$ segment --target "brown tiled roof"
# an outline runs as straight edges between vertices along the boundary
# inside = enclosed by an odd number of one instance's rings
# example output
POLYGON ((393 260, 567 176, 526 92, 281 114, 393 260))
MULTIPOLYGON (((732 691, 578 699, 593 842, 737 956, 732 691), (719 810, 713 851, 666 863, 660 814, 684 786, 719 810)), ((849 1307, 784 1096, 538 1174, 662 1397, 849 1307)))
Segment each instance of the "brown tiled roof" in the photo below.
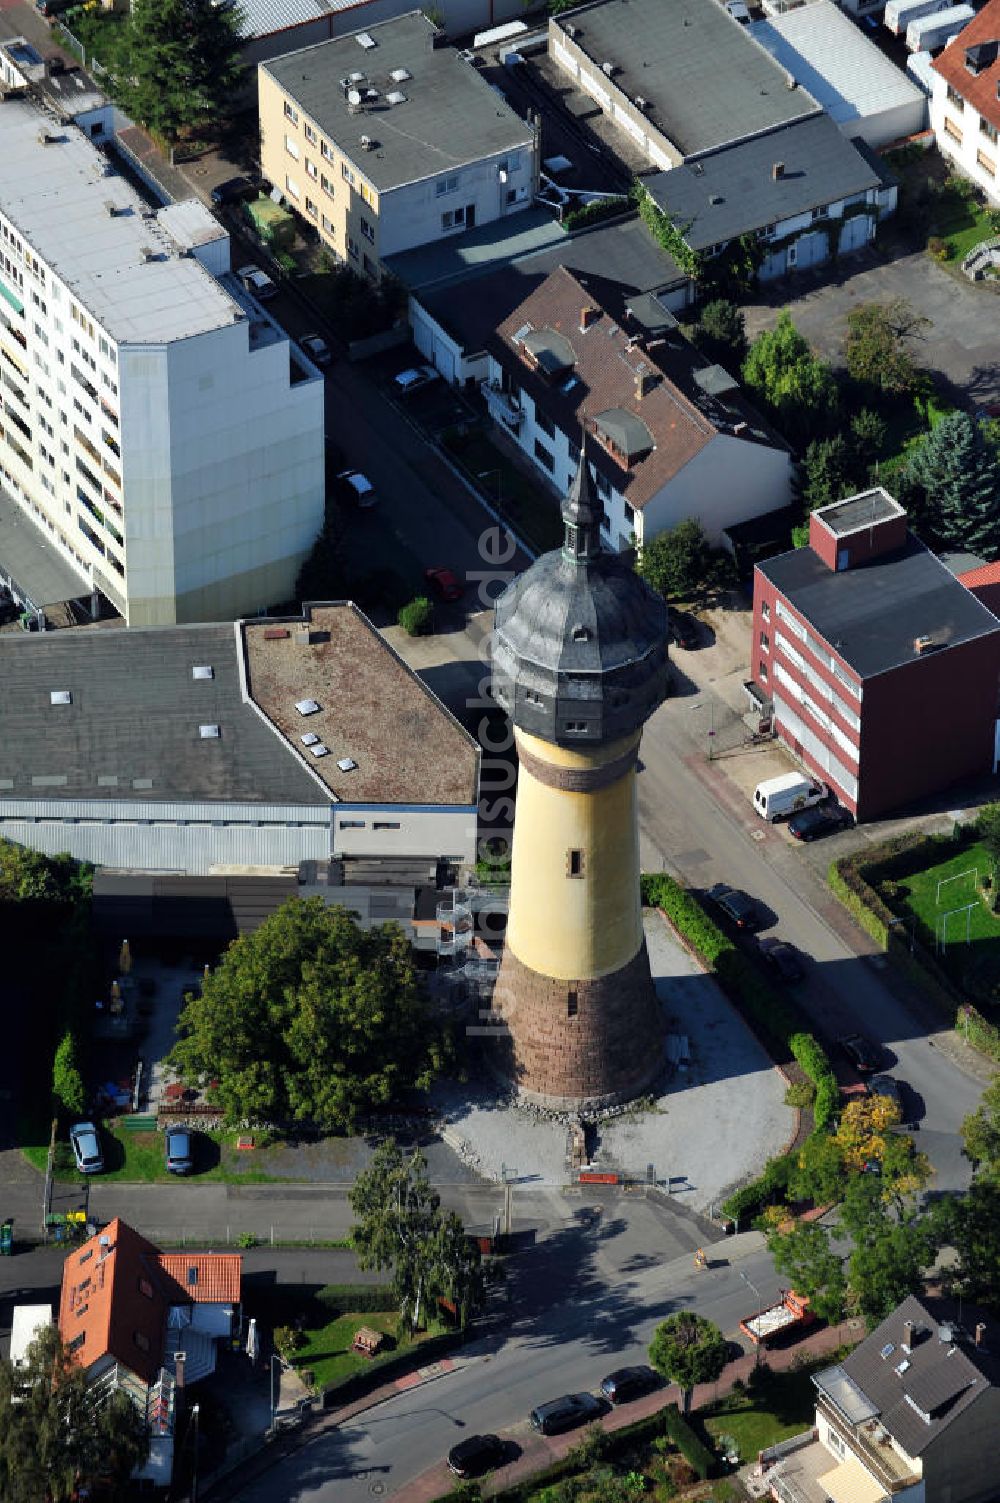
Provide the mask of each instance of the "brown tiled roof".
POLYGON ((968 589, 973 591, 978 587, 1000 584, 1000 561, 988 563, 966 571, 958 575, 959 582, 968 589))
POLYGON ((1000 81, 1000 56, 975 76, 967 70, 965 50, 978 44, 1000 41, 1000 0, 989 1, 930 65, 985 119, 1000 130, 1000 102, 998 98, 998 85, 1000 81))
MULTIPOLYGON (((254 702, 337 800, 349 803, 471 805, 478 796, 478 748, 476 743, 353 604, 339 603, 305 606, 308 619, 242 624, 248 688, 254 702), (300 739, 310 732, 329 748, 329 755, 314 759, 300 739), (307 698, 321 705, 318 713, 301 716, 294 704, 307 698), (353 759, 358 767, 345 773, 336 765, 343 758, 353 759), (307 644, 299 640, 305 631, 312 637, 307 644)), ((434 540, 429 538, 427 561, 434 565, 434 540)))
POLYGON ((186 1253, 159 1253, 158 1259, 159 1266, 166 1278, 163 1282, 165 1292, 171 1304, 187 1302, 237 1305, 240 1301, 242 1259, 240 1254, 186 1253))
POLYGON ((588 453, 595 465, 635 508, 641 509, 719 434, 741 422, 755 425, 757 433, 746 432, 747 440, 781 444, 781 440, 763 431, 761 418, 739 393, 725 393, 723 400, 711 397, 697 386, 693 372, 708 369, 708 363, 675 332, 670 341, 651 338, 643 349, 635 340, 640 328, 620 325, 595 302, 593 289, 585 287, 564 267, 557 268, 499 327, 489 349, 534 401, 563 431, 578 440, 582 429, 593 435, 595 418, 615 408, 637 416, 651 433, 654 448, 627 468, 597 443, 590 444, 588 453), (573 351, 575 383, 557 376, 550 383, 525 362, 515 337, 528 325, 535 331, 552 330, 568 342, 573 351), (638 395, 637 378, 643 365, 654 379, 642 396, 638 395), (585 330, 580 329, 583 308, 595 310, 585 330))
POLYGON ((77 1362, 85 1369, 109 1356, 151 1383, 162 1365, 167 1314, 170 1306, 192 1302, 239 1303, 241 1279, 240 1254, 163 1254, 125 1222, 117 1218, 65 1259, 59 1313, 59 1330, 77 1362), (187 1271, 191 1266, 198 1270, 196 1284, 188 1285, 187 1271))

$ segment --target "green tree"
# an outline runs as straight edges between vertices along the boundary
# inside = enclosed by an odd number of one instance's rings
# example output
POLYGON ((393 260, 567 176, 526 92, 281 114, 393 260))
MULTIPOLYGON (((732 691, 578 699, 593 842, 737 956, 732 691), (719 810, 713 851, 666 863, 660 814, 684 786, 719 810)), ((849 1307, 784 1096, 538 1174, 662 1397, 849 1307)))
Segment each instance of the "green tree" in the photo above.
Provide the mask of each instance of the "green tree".
POLYGON ((656 1327, 649 1348, 649 1356, 652 1366, 670 1382, 675 1383, 681 1391, 683 1413, 689 1412, 692 1391, 697 1384, 715 1382, 720 1376, 727 1361, 727 1346, 721 1332, 713 1323, 691 1311, 683 1311, 668 1317, 656 1327))
POLYGON ((993 864, 995 873, 1000 866, 1000 803, 990 803, 981 810, 976 822, 976 828, 981 842, 987 851, 993 864))
POLYGON ((700 522, 690 519, 656 535, 650 542, 642 544, 636 570, 648 584, 668 599, 691 599, 707 584, 713 569, 712 554, 700 522))
POLYGON ((857 1305, 871 1329, 895 1309, 908 1294, 922 1292, 926 1270, 933 1262, 936 1249, 931 1226, 911 1212, 898 1219, 887 1214, 869 1230, 863 1239, 857 1241, 849 1257, 848 1282, 857 1305))
POLYGON ((366 1111, 393 1102, 405 1088, 426 1089, 442 1063, 442 1038, 432 1022, 408 941, 398 925, 388 924, 363 932, 346 910, 316 899, 290 899, 254 932, 235 941, 203 983, 201 996, 187 997, 169 1063, 186 1081, 213 1081, 212 1094, 230 1121, 308 1122, 331 1130, 352 1130, 366 1111))
POLYGON ((737 305, 725 298, 719 298, 706 303, 692 332, 694 343, 711 361, 721 364, 734 374, 741 370, 749 349, 743 312, 737 305))
POLYGON ((794 1200, 809 1201, 818 1206, 835 1204, 840 1200, 847 1179, 841 1147, 829 1133, 813 1133, 802 1146, 789 1183, 789 1196, 794 1200))
POLYGON ((806 450, 803 465, 803 501, 808 512, 839 500, 857 490, 857 464, 856 453, 843 435, 837 434, 830 437, 811 441, 806 450))
POLYGON ((887 421, 878 412, 871 408, 863 408, 851 418, 850 426, 852 443, 857 467, 867 480, 870 469, 883 451, 888 433, 887 421))
POLYGON ((105 1401, 94 1401, 82 1369, 74 1364, 55 1326, 41 1334, 30 1346, 25 1365, 15 1370, 8 1360, 0 1361, 0 1496, 8 1503, 63 1503, 83 1497, 85 1488, 93 1496, 108 1500, 124 1500, 131 1495, 129 1479, 132 1470, 146 1460, 148 1445, 144 1419, 122 1391, 105 1401))
MULTIPOLYGON (((974 1165, 978 1178, 991 1180, 1000 1183, 1000 1075, 984 1091, 978 1109, 963 1119, 960 1129, 963 1142, 963 1151, 974 1165)), ((998 805, 990 805, 990 809, 998 809, 998 805)))
POLYGON ((813 354, 807 342, 795 327, 786 310, 780 316, 775 327, 761 332, 753 342, 743 368, 743 379, 751 393, 768 407, 787 437, 801 444, 830 430, 836 417, 838 405, 837 387, 830 367, 813 354))
POLYGON ((931 1214, 938 1244, 954 1249, 955 1262, 944 1271, 948 1287, 953 1295, 985 1304, 995 1311, 1000 1311, 1000 1183, 976 1178, 966 1195, 945 1197, 934 1205, 931 1214))
POLYGON ((896 298, 887 303, 869 303, 858 306, 847 315, 848 334, 845 343, 845 355, 848 372, 854 380, 892 395, 902 395, 912 392, 918 380, 916 368, 907 343, 930 326, 930 320, 916 312, 904 298, 896 298))
POLYGON ((910 459, 903 474, 917 490, 916 500, 921 517, 945 544, 967 549, 991 561, 1000 555, 1000 456, 987 443, 979 425, 965 412, 954 412, 943 416, 910 459))
POLYGON ((457 1308, 459 1323, 463 1326, 482 1305, 485 1294, 485 1284, 479 1247, 468 1236, 461 1220, 455 1213, 450 1211, 441 1214, 425 1250, 429 1290, 435 1297, 446 1300, 457 1308))
POLYGON ((78 1063, 75 1037, 71 1030, 66 1030, 56 1050, 54 1059, 52 1088, 57 1108, 71 1116, 80 1117, 86 1109, 86 1095, 83 1079, 78 1063))
POLYGON ((240 61, 242 12, 234 0, 135 0, 113 53, 107 58, 109 92, 127 114, 168 141, 175 144, 185 133, 228 116, 245 74, 240 61))
POLYGON ((835 1324, 842 1318, 847 1291, 847 1280, 842 1258, 833 1251, 827 1230, 817 1223, 797 1222, 787 1231, 776 1228, 767 1232, 767 1241, 776 1269, 789 1278, 796 1291, 809 1298, 812 1310, 819 1318, 835 1324))

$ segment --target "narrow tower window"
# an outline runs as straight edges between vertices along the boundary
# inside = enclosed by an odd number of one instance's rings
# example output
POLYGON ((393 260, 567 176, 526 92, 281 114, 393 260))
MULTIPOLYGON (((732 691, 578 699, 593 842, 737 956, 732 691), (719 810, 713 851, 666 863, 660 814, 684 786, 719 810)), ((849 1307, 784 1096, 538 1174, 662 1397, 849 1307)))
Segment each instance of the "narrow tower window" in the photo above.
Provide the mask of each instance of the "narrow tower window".
POLYGON ((567 994, 567 1017, 575 1017, 578 1013, 578 993, 576 989, 570 989, 567 994))
POLYGON ((582 850, 576 849, 571 849, 568 854, 567 869, 568 875, 572 878, 582 878, 584 874, 584 854, 582 850))

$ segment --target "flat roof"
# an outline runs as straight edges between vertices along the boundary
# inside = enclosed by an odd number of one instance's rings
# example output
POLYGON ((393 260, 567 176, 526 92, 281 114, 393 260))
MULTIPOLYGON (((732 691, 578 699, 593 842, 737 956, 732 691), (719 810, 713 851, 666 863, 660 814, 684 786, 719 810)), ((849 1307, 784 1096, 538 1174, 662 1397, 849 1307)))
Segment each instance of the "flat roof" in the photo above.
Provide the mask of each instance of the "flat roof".
POLYGON ((882 185, 879 174, 826 114, 818 114, 723 148, 677 168, 641 179, 654 201, 684 227, 684 240, 697 251, 882 185), (781 176, 774 177, 774 167, 782 163, 781 176))
POLYGON ((806 5, 752 24, 751 35, 802 84, 839 127, 911 103, 925 104, 924 92, 831 0, 812 0, 806 5))
POLYGON ((12 498, 0 488, 0 571, 38 608, 61 603, 91 593, 92 586, 82 570, 78 573, 54 548, 50 538, 12 498))
POLYGON ((250 695, 287 743, 340 802, 469 806, 478 798, 478 745, 353 603, 304 605, 304 620, 242 622, 250 695), (314 734, 330 753, 316 759, 301 740, 314 734), (300 714, 295 704, 310 701, 319 706, 314 713, 300 714), (339 759, 353 760, 358 766, 346 772, 337 767, 339 759))
POLYGON ((566 33, 599 68, 606 62, 612 64, 611 84, 630 98, 646 99, 645 116, 688 157, 816 111, 819 105, 800 84, 790 88, 785 71, 716 0, 685 0, 684 4, 659 0, 601 0, 552 19, 551 26, 566 33))
POLYGON ((180 257, 178 247, 127 180, 117 172, 76 125, 63 125, 28 99, 8 99, 0 103, 0 208, 28 243, 117 342, 129 344, 163 343, 188 337, 233 323, 243 313, 214 278, 194 257, 180 257))
POLYGON ((861 530, 906 515, 904 508, 882 487, 875 487, 818 509, 813 513, 836 537, 844 537, 861 530))
POLYGON ((1000 622, 913 534, 909 534, 903 548, 840 572, 831 570, 810 547, 799 548, 757 564, 760 573, 784 595, 801 616, 863 680, 916 660, 915 640, 927 636, 938 647, 946 649, 1000 630, 1000 622))
POLYGON ((433 47, 435 28, 419 10, 370 27, 358 36, 339 37, 259 64, 261 71, 271 76, 322 134, 331 139, 375 188, 384 191, 467 165, 503 151, 533 146, 533 131, 477 71, 452 47, 433 47), (356 73, 362 76, 353 82, 359 91, 376 90, 378 95, 371 105, 360 109, 350 104, 343 83, 356 73), (377 143, 367 151, 361 144, 363 134, 377 143), (387 103, 390 92, 405 96, 396 104, 387 103), (395 72, 406 73, 406 78, 393 79, 395 72))

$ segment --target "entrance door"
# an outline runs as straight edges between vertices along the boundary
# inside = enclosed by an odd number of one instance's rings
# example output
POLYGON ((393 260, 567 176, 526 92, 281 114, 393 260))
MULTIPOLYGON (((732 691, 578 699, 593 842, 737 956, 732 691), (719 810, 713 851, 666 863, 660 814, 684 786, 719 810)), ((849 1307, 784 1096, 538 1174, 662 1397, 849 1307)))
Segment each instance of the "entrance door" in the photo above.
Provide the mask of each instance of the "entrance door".
POLYGON ((466 206, 465 215, 465 225, 466 229, 470 229, 474 227, 476 222, 476 205, 473 203, 466 206))

